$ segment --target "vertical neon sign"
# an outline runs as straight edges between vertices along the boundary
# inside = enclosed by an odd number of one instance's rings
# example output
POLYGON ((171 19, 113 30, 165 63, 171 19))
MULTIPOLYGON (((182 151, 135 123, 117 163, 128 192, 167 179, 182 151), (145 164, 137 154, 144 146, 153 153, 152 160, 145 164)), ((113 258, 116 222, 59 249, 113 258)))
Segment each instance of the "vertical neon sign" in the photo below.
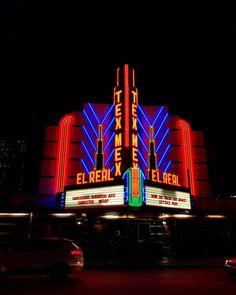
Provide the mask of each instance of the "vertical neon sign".
POLYGON ((115 177, 123 175, 121 173, 122 153, 122 110, 121 95, 122 91, 120 90, 121 91, 116 91, 114 94, 115 114, 115 153, 114 151, 115 173, 114 175, 115 177))
POLYGON ((127 64, 125 64, 124 67, 124 116, 125 124, 124 137, 125 141, 124 144, 125 148, 129 148, 130 146, 130 122, 129 124, 130 118, 130 108, 129 89, 129 69, 127 64))
MULTIPOLYGON (((134 89, 131 91, 132 95, 131 111, 132 121, 131 133, 132 139, 132 167, 138 168, 138 135, 137 137, 138 127, 137 122, 138 116, 137 112, 138 106, 138 92, 134 84, 134 74, 133 75, 133 85, 132 85, 134 89)), ((134 73, 134 71, 132 72, 134 73)))
POLYGON ((138 134, 137 136, 138 128, 138 92, 135 86, 135 74, 132 68, 132 76, 128 65, 126 63, 122 72, 118 68, 117 75, 116 86, 114 90, 115 119, 115 151, 114 155, 115 169, 114 177, 121 177, 124 172, 130 167, 138 168, 138 134))

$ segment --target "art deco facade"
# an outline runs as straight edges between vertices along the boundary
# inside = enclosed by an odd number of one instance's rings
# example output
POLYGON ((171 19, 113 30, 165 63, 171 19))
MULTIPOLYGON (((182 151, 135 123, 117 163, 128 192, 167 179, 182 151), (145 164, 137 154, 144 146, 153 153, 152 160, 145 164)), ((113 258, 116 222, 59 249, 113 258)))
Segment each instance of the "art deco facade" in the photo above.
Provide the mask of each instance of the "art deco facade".
MULTIPOLYGON (((140 206, 150 204, 147 196, 154 194, 147 189, 152 186, 166 190, 160 198, 171 201, 161 204, 159 199, 153 206, 168 208, 181 208, 181 198, 177 199, 172 196, 176 191, 188 192, 190 205, 197 199, 211 196, 206 155, 206 150, 203 132, 192 130, 190 123, 177 115, 170 114, 167 106, 145 105, 145 97, 141 101, 135 79, 135 71, 126 64, 116 70, 116 77, 113 98, 110 104, 90 103, 84 103, 82 111, 75 111, 64 116, 56 126, 47 126, 46 131, 39 189, 39 194, 44 200, 45 204, 54 204, 56 196, 66 196, 71 189, 78 195, 77 189, 113 187, 117 185, 125 184, 120 188, 122 196, 117 205, 138 206, 135 199, 138 195, 140 206), (136 177, 137 183, 131 181, 136 177)), ((90 204, 98 206, 109 206, 109 201, 104 205, 102 200, 98 203, 90 200, 90 204)), ((86 202, 78 202, 71 207, 80 209, 80 203, 83 208, 86 202)), ((82 199, 87 197, 82 193, 82 199)), ((111 205, 117 204, 110 201, 111 205)), ((86 206, 90 206, 88 201, 86 206)))

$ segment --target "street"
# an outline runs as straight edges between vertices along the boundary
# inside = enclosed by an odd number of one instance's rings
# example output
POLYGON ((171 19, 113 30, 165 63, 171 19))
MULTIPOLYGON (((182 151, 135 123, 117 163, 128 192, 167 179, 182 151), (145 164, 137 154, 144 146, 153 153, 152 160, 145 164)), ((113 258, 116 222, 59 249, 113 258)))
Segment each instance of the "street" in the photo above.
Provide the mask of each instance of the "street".
POLYGON ((86 269, 70 278, 65 282, 52 282, 45 276, 16 276, 6 277, 1 279, 1 294, 8 295, 16 294, 20 295, 37 294, 43 295, 64 294, 62 295, 77 294, 94 294, 98 295, 133 294, 137 295, 156 294, 168 295, 173 294, 190 295, 210 295, 235 294, 236 290, 236 281, 228 277, 223 268, 219 267, 215 268, 198 268, 174 268, 127 270, 122 269, 104 270, 86 269))

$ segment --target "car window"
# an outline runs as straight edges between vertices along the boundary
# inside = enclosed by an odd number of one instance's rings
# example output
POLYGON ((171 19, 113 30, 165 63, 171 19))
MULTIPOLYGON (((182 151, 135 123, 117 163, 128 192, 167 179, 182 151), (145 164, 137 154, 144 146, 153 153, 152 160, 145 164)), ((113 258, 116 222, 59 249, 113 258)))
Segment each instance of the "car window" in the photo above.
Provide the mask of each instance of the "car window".
POLYGON ((43 240, 40 239, 36 240, 32 240, 30 244, 30 250, 50 250, 58 248, 62 246, 63 244, 63 240, 53 240, 47 239, 43 240))
POLYGON ((15 251, 19 252, 26 251, 33 251, 44 250, 48 250, 53 249, 59 247, 62 243, 61 241, 53 240, 44 240, 39 239, 37 240, 30 240, 22 242, 20 242, 10 247, 10 251, 16 252, 15 251))
POLYGON ((78 248, 77 244, 73 243, 73 242, 61 239, 32 239, 34 240, 29 240, 22 242, 20 242, 14 245, 10 248, 11 251, 15 251, 20 252, 25 251, 29 252, 30 251, 35 251, 52 250, 57 248, 62 247, 65 249, 71 249, 78 248))

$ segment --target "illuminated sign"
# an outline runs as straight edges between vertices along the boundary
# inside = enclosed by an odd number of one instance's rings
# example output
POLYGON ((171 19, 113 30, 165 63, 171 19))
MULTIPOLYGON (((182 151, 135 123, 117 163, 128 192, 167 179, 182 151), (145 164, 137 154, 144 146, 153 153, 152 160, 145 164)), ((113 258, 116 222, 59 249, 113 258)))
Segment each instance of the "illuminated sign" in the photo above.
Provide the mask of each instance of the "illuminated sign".
POLYGON ((115 137, 114 142, 115 146, 114 153, 114 162, 115 166, 114 177, 121 177, 124 172, 128 167, 138 168, 138 133, 138 92, 135 86, 134 71, 131 79, 130 72, 128 65, 124 65, 124 80, 122 86, 123 86, 122 90, 119 79, 117 80, 117 84, 114 91, 115 122, 115 137))
POLYGON ((90 171, 88 179, 86 176, 85 172, 77 173, 76 184, 81 185, 79 184, 96 183, 109 181, 113 181, 115 179, 111 177, 111 173, 110 169, 103 169, 101 170, 96 170, 90 171))
POLYGON ((116 185, 114 186, 109 186, 96 188, 78 189, 66 191, 65 196, 65 209, 68 208, 94 207, 110 206, 119 205, 124 205, 124 185, 116 185))
POLYGON ((133 167, 138 167, 138 142, 137 129, 138 131, 137 122, 137 106, 138 108, 137 101, 137 93, 133 91, 132 90, 133 97, 132 106, 131 104, 132 116, 132 157, 133 167))
POLYGON ((162 173, 162 177, 161 177, 159 169, 152 169, 151 172, 151 181, 159 183, 161 183, 176 186, 180 186, 179 181, 178 175, 170 173, 164 172, 162 173))
POLYGON ((112 114, 108 116, 109 112, 94 108, 89 103, 84 112, 86 127, 84 131, 85 138, 89 138, 83 146, 86 153, 86 161, 82 158, 81 162, 84 166, 86 172, 80 172, 76 174, 76 185, 87 185, 83 188, 79 187, 78 189, 66 190, 65 201, 65 208, 95 207, 118 205, 127 205, 133 207, 140 207, 144 204, 154 206, 158 206, 185 209, 190 209, 190 194, 176 190, 180 186, 179 176, 175 174, 169 173, 171 162, 166 156, 170 147, 168 140, 168 136, 169 128, 167 122, 168 112, 164 107, 156 108, 153 112, 149 112, 150 108, 145 111, 138 104, 138 91, 135 85, 134 71, 131 72, 127 64, 125 65, 123 75, 120 74, 120 68, 117 72, 117 82, 114 91, 112 114), (88 188, 90 184, 104 185, 104 187, 93 188, 88 188), (105 187, 105 183, 113 181, 116 186, 111 186, 105 187), (158 185, 168 188, 172 186, 174 190, 157 188, 158 185), (145 191, 144 180, 148 180, 148 184, 154 187, 147 186, 145 191), (123 178, 124 182, 114 182, 123 178), (112 132, 107 131, 112 127, 112 132), (92 158, 95 153, 95 160, 92 158), (143 115, 139 118, 139 114, 143 115))
POLYGON ((115 114, 115 154, 114 158, 115 164, 115 176, 121 176, 121 168, 122 158, 121 154, 122 150, 122 111, 121 95, 122 91, 121 90, 114 93, 115 114))
MULTIPOLYGON (((189 191, 194 198, 196 194, 196 179, 193 155, 193 144, 196 140, 192 133, 191 127, 185 120, 169 117, 167 106, 145 106, 139 105, 139 94, 135 84, 135 71, 126 64, 121 68, 117 68, 116 83, 114 88, 112 104, 85 103, 82 112, 75 112, 62 118, 58 130, 58 142, 54 144, 56 160, 55 164, 52 152, 48 152, 55 168, 55 180, 50 179, 54 185, 54 194, 62 193, 70 187, 79 189, 98 186, 125 184, 124 193, 125 204, 132 207, 139 207, 146 203, 146 196, 144 192, 144 182, 151 186, 171 189, 181 191, 189 191), (177 148, 173 145, 178 133, 177 148), (175 132, 171 132, 174 127, 175 132)), ((170 202, 163 200, 159 204, 175 205, 176 199, 172 198, 170 202)), ((45 171, 44 175, 53 176, 45 171)), ((89 203, 93 203, 90 198, 89 203)))
POLYGON ((144 185, 144 181, 143 174, 141 170, 137 168, 128 168, 124 175, 125 184, 128 200, 128 205, 134 207, 139 207, 143 205, 144 185))
POLYGON ((145 190, 146 192, 146 205, 153 206, 163 207, 181 209, 191 209, 191 206, 190 193, 173 190, 162 189, 160 188, 150 186, 146 186, 145 190))

